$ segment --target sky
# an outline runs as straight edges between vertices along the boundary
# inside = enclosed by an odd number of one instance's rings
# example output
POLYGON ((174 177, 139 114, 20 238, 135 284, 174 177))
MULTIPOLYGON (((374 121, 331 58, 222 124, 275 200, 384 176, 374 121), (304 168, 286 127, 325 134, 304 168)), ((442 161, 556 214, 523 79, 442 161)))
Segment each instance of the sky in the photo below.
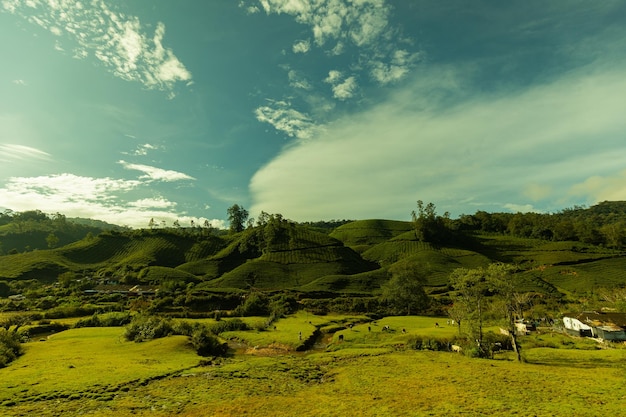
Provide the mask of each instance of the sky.
POLYGON ((0 0, 0 210, 34 210, 100 220, 136 228, 147 227, 151 219, 165 225, 211 222, 215 227, 227 227, 227 208, 237 203, 256 217, 263 210, 297 221, 376 218, 408 220, 417 200, 435 203, 438 213, 449 212, 453 218, 478 211, 551 213, 575 206, 589 206, 605 200, 626 200, 626 1, 533 0, 510 2, 495 0, 206 0, 0 0))

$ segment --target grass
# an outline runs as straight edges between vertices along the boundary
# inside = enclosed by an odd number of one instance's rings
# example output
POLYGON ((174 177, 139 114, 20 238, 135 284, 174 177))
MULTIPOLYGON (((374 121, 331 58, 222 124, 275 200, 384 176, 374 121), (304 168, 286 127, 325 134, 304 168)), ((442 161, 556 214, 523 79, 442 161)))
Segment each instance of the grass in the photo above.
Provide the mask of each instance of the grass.
MULTIPOLYGON (((621 415, 626 405, 626 349, 574 349, 565 341, 572 340, 576 347, 585 347, 587 342, 557 334, 534 335, 521 338, 527 363, 516 363, 509 354, 498 355, 496 360, 472 359, 455 353, 405 350, 397 346, 412 335, 433 337, 453 337, 457 328, 447 325, 445 318, 423 317, 388 317, 371 323, 365 317, 339 315, 315 316, 300 313, 276 322, 276 330, 237 332, 231 334, 262 345, 280 341, 295 347, 298 331, 308 334, 316 328, 339 330, 333 335, 333 345, 338 345, 338 334, 345 334, 341 348, 298 354, 292 351, 263 356, 243 354, 197 366, 199 359, 188 346, 185 338, 171 337, 141 344, 123 342, 120 328, 80 329, 63 332, 46 341, 29 344, 25 355, 0 372, 0 414, 8 416, 28 415, 51 416, 63 415, 122 416, 230 416, 239 415, 272 416, 325 416, 348 415, 373 416, 439 416, 458 414, 467 416, 554 415, 621 415), (388 324, 392 332, 381 331, 388 324), (551 341, 559 348, 546 347, 551 341)), ((262 321, 262 317, 245 318, 251 324, 262 321)))
POLYGON ((62 397, 67 394, 86 395, 117 388, 125 383, 167 374, 194 366, 198 363, 199 358, 188 344, 187 337, 178 336, 165 338, 143 343, 127 342, 122 338, 124 328, 82 328, 65 331, 48 338, 45 342, 32 342, 25 344, 25 353, 8 367, 0 370, 0 403, 18 398, 32 401, 42 396, 62 397))

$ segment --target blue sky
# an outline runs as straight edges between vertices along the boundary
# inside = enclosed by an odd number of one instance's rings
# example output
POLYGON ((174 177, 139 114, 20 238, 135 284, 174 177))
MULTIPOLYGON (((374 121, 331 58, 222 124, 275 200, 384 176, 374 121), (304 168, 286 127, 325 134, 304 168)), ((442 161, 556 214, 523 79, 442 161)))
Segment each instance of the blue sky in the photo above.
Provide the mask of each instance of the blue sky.
POLYGON ((150 219, 168 224, 210 221, 216 226, 225 226, 226 209, 237 202, 256 216, 261 210, 298 220, 385 218, 407 220, 418 199, 436 204, 439 212, 449 211, 453 217, 479 210, 552 212, 576 205, 626 199, 626 1, 535 1, 273 0, 138 0, 132 1, 0 0, 0 207, 17 211, 34 209, 146 228, 150 219))

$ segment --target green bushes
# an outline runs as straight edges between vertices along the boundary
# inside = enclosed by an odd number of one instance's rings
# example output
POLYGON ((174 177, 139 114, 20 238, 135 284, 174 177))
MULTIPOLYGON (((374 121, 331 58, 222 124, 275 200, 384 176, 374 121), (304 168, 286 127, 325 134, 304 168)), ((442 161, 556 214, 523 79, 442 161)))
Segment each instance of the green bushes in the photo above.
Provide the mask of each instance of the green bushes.
POLYGON ((191 342, 198 355, 203 356, 222 356, 226 354, 229 346, 225 343, 221 343, 207 327, 203 326, 196 326, 190 337, 191 342))
POLYGON ((192 345, 198 354, 202 356, 221 356, 225 355, 228 349, 227 344, 220 342, 216 335, 224 331, 241 330, 247 329, 247 325, 240 320, 237 319, 225 321, 221 321, 212 326, 207 326, 197 323, 192 324, 185 321, 174 322, 170 319, 156 316, 146 315, 136 315, 131 321, 126 328, 124 335, 125 339, 137 342, 141 342, 172 335, 181 335, 188 336, 192 345))
POLYGON ((95 314, 88 318, 80 319, 74 326, 75 328, 88 327, 116 327, 123 326, 131 322, 131 316, 129 312, 116 312, 118 313, 99 314, 95 314))
POLYGON ((141 342, 168 336, 174 334, 171 322, 171 320, 157 316, 143 315, 136 315, 131 321, 127 327, 124 336, 127 340, 138 342, 141 342))
POLYGON ((416 350, 449 351, 453 342, 451 339, 446 339, 434 338, 426 336, 415 335, 409 338, 406 343, 406 347, 416 350))
POLYGON ((20 343, 20 336, 18 333, 0 328, 0 369, 6 366, 20 355, 22 354, 22 347, 20 343))

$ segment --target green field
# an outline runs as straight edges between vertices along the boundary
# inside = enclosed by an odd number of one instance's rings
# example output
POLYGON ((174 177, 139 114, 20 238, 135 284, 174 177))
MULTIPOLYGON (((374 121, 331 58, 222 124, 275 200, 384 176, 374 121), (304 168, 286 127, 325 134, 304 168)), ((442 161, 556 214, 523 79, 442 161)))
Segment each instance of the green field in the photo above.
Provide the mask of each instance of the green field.
MULTIPOLYGON (((526 363, 516 363, 511 352, 498 354, 492 360, 471 358, 453 352, 417 351, 406 348, 407 341, 416 336, 449 339, 457 333, 456 327, 448 324, 445 318, 427 317, 388 317, 374 322, 363 316, 316 316, 301 313, 275 322, 276 329, 223 333, 237 348, 227 358, 207 360, 196 355, 184 337, 174 336, 141 343, 123 341, 123 328, 95 328, 67 330, 47 339, 26 344, 26 353, 6 368, 0 370, 0 416, 43 415, 143 416, 227 416, 244 415, 267 416, 326 416, 349 415, 373 416, 520 415, 620 415, 626 407, 626 348, 600 349, 596 343, 548 332, 520 338, 526 363), (297 352, 300 331, 304 339, 314 336, 317 328, 325 332, 311 351, 297 352)), ((264 318, 252 317, 245 320, 252 326, 264 318)))

